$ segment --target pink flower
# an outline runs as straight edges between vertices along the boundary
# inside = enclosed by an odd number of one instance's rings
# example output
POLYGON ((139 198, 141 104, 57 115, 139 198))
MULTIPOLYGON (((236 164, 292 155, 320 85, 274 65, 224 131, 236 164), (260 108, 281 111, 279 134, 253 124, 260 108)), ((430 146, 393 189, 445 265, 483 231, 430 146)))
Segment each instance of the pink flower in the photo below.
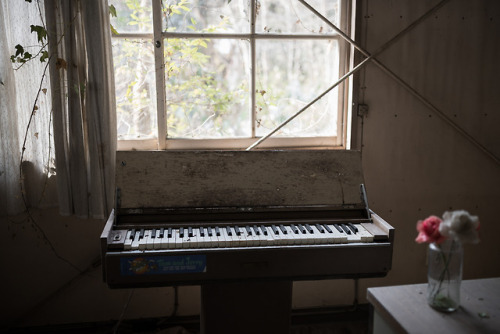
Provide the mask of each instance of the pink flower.
POLYGON ((446 238, 439 233, 439 227, 442 221, 439 217, 435 216, 430 216, 424 220, 417 222, 417 230, 419 233, 415 241, 418 243, 433 243, 439 244, 443 242, 446 238))

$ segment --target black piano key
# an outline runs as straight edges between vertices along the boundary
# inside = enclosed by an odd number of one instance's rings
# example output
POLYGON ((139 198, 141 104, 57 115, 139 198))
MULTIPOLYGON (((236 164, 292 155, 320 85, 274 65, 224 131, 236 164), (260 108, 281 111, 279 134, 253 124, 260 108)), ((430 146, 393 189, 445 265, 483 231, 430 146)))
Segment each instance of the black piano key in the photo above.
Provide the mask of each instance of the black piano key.
POLYGON ((207 228, 207 232, 209 237, 212 237, 213 236, 212 229, 210 226, 208 227, 207 228))
POLYGON ((307 231, 311 234, 315 233, 314 232, 312 228, 309 224, 305 224, 305 227, 307 231))
POLYGON ((253 229, 256 235, 260 235, 260 231, 257 225, 253 225, 253 229))
POLYGON ((151 238, 156 238, 156 230, 157 229, 153 228, 151 234, 151 238))
POLYGON ((247 232, 248 235, 252 235, 252 231, 250 227, 251 226, 246 225, 248 226, 245 226, 245 228, 247 232))
POLYGON ((188 235, 190 238, 193 237, 193 231, 192 227, 188 227, 188 235))
POLYGON ((325 233, 325 231, 323 227, 319 224, 316 224, 315 226, 319 231, 321 233, 325 233))
POLYGON ((261 225, 261 229, 263 233, 263 234, 267 236, 268 235, 267 228, 265 226, 261 225))
POLYGON ((220 236, 221 234, 220 235, 220 230, 218 226, 216 226, 215 229, 216 236, 220 236))
POLYGON ((168 238, 172 238, 172 228, 168 228, 167 236, 168 238))
POLYGON ((339 224, 334 224, 334 227, 340 232, 338 233, 343 233, 344 232, 342 228, 341 228, 339 224))
POLYGON ((180 238, 184 238, 184 229, 185 228, 181 227, 179 229, 179 234, 180 238))
POLYGON ((136 229, 132 229, 131 232, 129 239, 130 237, 130 239, 134 239, 136 234, 136 229))
POLYGON ((159 238, 160 236, 160 238, 164 238, 164 228, 160 228, 159 238))
POLYGON ((353 231, 353 232, 355 235, 358 231, 357 227, 353 224, 351 223, 349 223, 347 224, 349 228, 353 231))
POLYGON ((144 234, 145 230, 143 229, 141 229, 139 235, 139 240, 141 240, 144 236, 144 234))
POLYGON ((347 225, 343 224, 341 224, 342 229, 344 230, 346 234, 351 234, 351 232, 347 225))
POLYGON ((234 228, 236 235, 239 236, 241 235, 241 231, 238 225, 235 225, 234 228))
POLYGON ((279 231, 275 225, 271 225, 271 227, 273 231, 275 234, 276 235, 280 234, 279 233, 279 231))
POLYGON ((226 229, 228 236, 232 236, 233 234, 230 227, 228 226, 226 226, 226 229))
POLYGON ((291 230, 292 230, 294 234, 298 234, 299 232, 298 228, 293 224, 291 224, 291 230))
POLYGON ((205 231, 203 227, 201 227, 199 228, 200 234, 200 236, 203 237, 205 236, 205 231))
POLYGON ((323 226, 328 233, 333 233, 333 232, 329 227, 327 224, 324 224, 323 226))
POLYGON ((283 234, 287 234, 287 231, 284 225, 283 224, 279 224, 281 225, 279 226, 281 231, 282 231, 283 234))
POLYGON ((300 224, 299 223, 298 228, 302 234, 306 234, 307 231, 306 230, 302 224, 300 224))

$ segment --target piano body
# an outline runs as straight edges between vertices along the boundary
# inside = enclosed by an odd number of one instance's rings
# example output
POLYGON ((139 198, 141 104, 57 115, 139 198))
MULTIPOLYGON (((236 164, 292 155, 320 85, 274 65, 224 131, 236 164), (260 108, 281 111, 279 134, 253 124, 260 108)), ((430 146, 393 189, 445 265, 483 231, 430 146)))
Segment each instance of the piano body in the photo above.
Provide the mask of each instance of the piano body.
POLYGON ((117 152, 116 177, 116 206, 106 224, 101 237, 104 281, 112 288, 124 288, 187 285, 201 285, 201 324, 203 333, 288 333, 290 324, 292 282, 296 280, 379 277, 385 276, 391 268, 394 236, 394 228, 368 208, 359 152, 331 150, 296 150, 292 151, 137 151, 117 152))

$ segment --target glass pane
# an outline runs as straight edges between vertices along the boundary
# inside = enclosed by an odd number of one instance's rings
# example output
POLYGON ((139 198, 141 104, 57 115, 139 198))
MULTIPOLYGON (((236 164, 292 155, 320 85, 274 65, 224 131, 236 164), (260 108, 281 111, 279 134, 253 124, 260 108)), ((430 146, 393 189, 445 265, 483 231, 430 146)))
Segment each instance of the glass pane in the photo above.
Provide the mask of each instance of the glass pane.
POLYGON ((155 75, 154 71, 153 46, 151 41, 143 40, 113 39, 113 56, 115 76, 115 86, 117 110, 117 127, 119 140, 128 139, 144 139, 157 137, 157 131, 156 94, 155 75))
POLYGON ((181 0, 168 0, 163 2, 164 19, 163 24, 164 31, 188 32, 235 33, 249 32, 249 1, 247 0, 181 0))
POLYGON ((109 5, 114 7, 116 11, 116 17, 111 16, 111 26, 119 33, 153 33, 152 16, 152 7, 151 0, 109 0, 109 5))
POLYGON ((167 129, 169 138, 193 138, 200 139, 250 136, 249 86, 249 41, 238 40, 180 39, 167 39, 165 45, 165 58, 167 109, 167 129))
MULTIPOLYGON (((257 8, 256 27, 256 33, 262 33, 266 32, 271 33, 332 33, 333 29, 307 8, 297 1, 283 0, 263 0, 258 2, 257 8)), ((331 22, 337 26, 339 22, 339 0, 308 0, 309 5, 314 8, 331 22)))
MULTIPOLYGON (((336 40, 304 40, 270 41, 258 40, 256 52, 256 95, 257 108, 256 113, 256 132, 257 136, 263 136, 304 107, 336 82, 339 74, 338 45, 336 40)), ((274 135, 277 136, 295 136, 299 137, 316 136, 337 136, 337 128, 338 90, 334 89, 274 135)))

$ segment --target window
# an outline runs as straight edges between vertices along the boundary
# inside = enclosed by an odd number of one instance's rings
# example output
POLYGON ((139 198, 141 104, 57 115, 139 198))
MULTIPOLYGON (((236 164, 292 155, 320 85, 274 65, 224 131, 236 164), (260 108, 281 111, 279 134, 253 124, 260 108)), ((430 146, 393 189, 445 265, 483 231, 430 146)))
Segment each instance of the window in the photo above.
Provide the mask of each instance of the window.
MULTIPOLYGON (((300 110, 306 109, 258 147, 306 147, 343 146, 346 131, 348 86, 346 81, 330 91, 320 99, 310 104, 348 70, 350 49, 334 30, 312 11, 296 0, 112 0, 113 51, 115 71, 119 149, 245 148, 270 132, 300 110)), ((348 0, 308 0, 312 7, 341 29, 348 30, 350 13, 348 0)))

